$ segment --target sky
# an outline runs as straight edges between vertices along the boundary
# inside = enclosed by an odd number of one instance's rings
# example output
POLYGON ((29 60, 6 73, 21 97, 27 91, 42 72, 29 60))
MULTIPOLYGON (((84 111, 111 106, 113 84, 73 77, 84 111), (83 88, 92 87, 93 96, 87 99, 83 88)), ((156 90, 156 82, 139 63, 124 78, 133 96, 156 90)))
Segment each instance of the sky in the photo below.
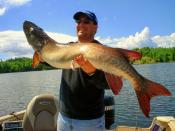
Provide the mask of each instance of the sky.
POLYGON ((49 34, 49 36, 59 42, 63 42, 64 43, 77 40, 76 36, 75 23, 73 19, 73 15, 78 11, 83 11, 87 10, 91 11, 95 13, 98 19, 98 31, 95 38, 103 44, 113 47, 119 47, 129 49, 135 48, 152 47, 175 47, 175 2, 174 0, 106 0, 40 0, 0 0, 0 60, 4 60, 12 58, 21 57, 32 57, 33 53, 33 50, 28 44, 22 29, 23 23, 26 20, 31 21, 45 30, 45 32, 49 34))

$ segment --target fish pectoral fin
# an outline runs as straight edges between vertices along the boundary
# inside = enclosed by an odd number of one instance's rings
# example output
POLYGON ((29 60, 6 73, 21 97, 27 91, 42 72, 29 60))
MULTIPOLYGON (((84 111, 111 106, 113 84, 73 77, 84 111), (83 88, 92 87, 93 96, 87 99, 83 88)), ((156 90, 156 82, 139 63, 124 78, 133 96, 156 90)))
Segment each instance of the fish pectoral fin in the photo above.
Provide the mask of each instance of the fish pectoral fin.
POLYGON ((122 49, 120 48, 121 53, 124 54, 125 57, 130 61, 138 60, 142 58, 142 57, 141 53, 140 53, 136 51, 129 50, 125 49, 122 49))
POLYGON ((105 77, 110 88, 115 95, 118 95, 123 85, 122 78, 119 76, 115 76, 115 75, 104 72, 105 73, 105 77))
POLYGON ((38 52, 35 51, 33 57, 32 63, 32 67, 35 68, 39 65, 40 61, 40 57, 38 52))
POLYGON ((145 86, 144 89, 139 91, 135 90, 135 92, 136 92, 140 107, 142 111, 146 117, 149 117, 150 107, 150 101, 152 97, 157 96, 171 96, 171 92, 162 85, 158 83, 152 81, 145 78, 144 79, 144 83, 143 85, 145 86))

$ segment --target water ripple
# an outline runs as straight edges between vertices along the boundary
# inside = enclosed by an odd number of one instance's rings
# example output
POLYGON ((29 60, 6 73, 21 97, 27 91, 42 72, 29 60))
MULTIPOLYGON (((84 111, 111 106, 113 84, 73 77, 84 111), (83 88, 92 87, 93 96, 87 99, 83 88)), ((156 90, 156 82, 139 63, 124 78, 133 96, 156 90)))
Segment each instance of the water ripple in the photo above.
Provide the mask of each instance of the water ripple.
MULTIPOLYGON (((151 101, 151 110, 149 119, 144 116, 139 107, 138 101, 134 90, 130 84, 127 80, 123 80, 123 86, 119 95, 115 96, 112 93, 110 89, 105 92, 106 95, 113 95, 115 99, 115 114, 116 120, 115 118, 116 125, 122 125, 137 126, 146 127, 150 126, 153 117, 166 115, 175 116, 175 101, 174 103, 175 97, 175 63, 164 63, 162 64, 158 64, 134 65, 137 71, 144 76, 165 86, 172 92, 173 96, 169 97, 165 97, 161 96, 153 98, 151 101)), ((30 100, 35 96, 42 93, 51 93, 58 96, 59 92, 59 88, 61 71, 55 70, 50 71, 27 72, 19 73, 12 73, 0 74, 0 91, 1 89, 0 96, 0 116, 3 115, 8 114, 14 111, 19 111, 24 109, 27 105, 30 100)))

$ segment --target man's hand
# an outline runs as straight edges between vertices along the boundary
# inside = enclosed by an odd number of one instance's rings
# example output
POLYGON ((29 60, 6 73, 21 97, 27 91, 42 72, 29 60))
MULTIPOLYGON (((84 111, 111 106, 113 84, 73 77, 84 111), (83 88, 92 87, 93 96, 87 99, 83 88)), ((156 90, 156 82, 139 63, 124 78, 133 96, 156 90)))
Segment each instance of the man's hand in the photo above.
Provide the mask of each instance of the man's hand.
POLYGON ((83 55, 80 55, 73 60, 78 64, 79 64, 83 71, 90 75, 94 73, 96 70, 96 69, 88 60, 83 57, 83 55))

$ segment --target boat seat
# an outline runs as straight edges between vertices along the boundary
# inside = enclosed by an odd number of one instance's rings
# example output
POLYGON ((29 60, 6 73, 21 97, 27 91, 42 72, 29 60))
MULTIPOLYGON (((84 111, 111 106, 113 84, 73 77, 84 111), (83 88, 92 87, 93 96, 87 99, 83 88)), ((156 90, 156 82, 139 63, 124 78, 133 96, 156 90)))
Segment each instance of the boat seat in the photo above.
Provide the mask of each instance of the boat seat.
POLYGON ((165 129, 165 128, 157 123, 153 123, 153 127, 152 125, 151 131, 164 131, 165 129))
POLYGON ((24 131, 55 131, 57 130, 57 126, 58 108, 58 99, 54 96, 50 94, 44 94, 36 96, 35 96, 28 105, 26 111, 25 115, 24 113, 23 123, 23 127, 24 131))

